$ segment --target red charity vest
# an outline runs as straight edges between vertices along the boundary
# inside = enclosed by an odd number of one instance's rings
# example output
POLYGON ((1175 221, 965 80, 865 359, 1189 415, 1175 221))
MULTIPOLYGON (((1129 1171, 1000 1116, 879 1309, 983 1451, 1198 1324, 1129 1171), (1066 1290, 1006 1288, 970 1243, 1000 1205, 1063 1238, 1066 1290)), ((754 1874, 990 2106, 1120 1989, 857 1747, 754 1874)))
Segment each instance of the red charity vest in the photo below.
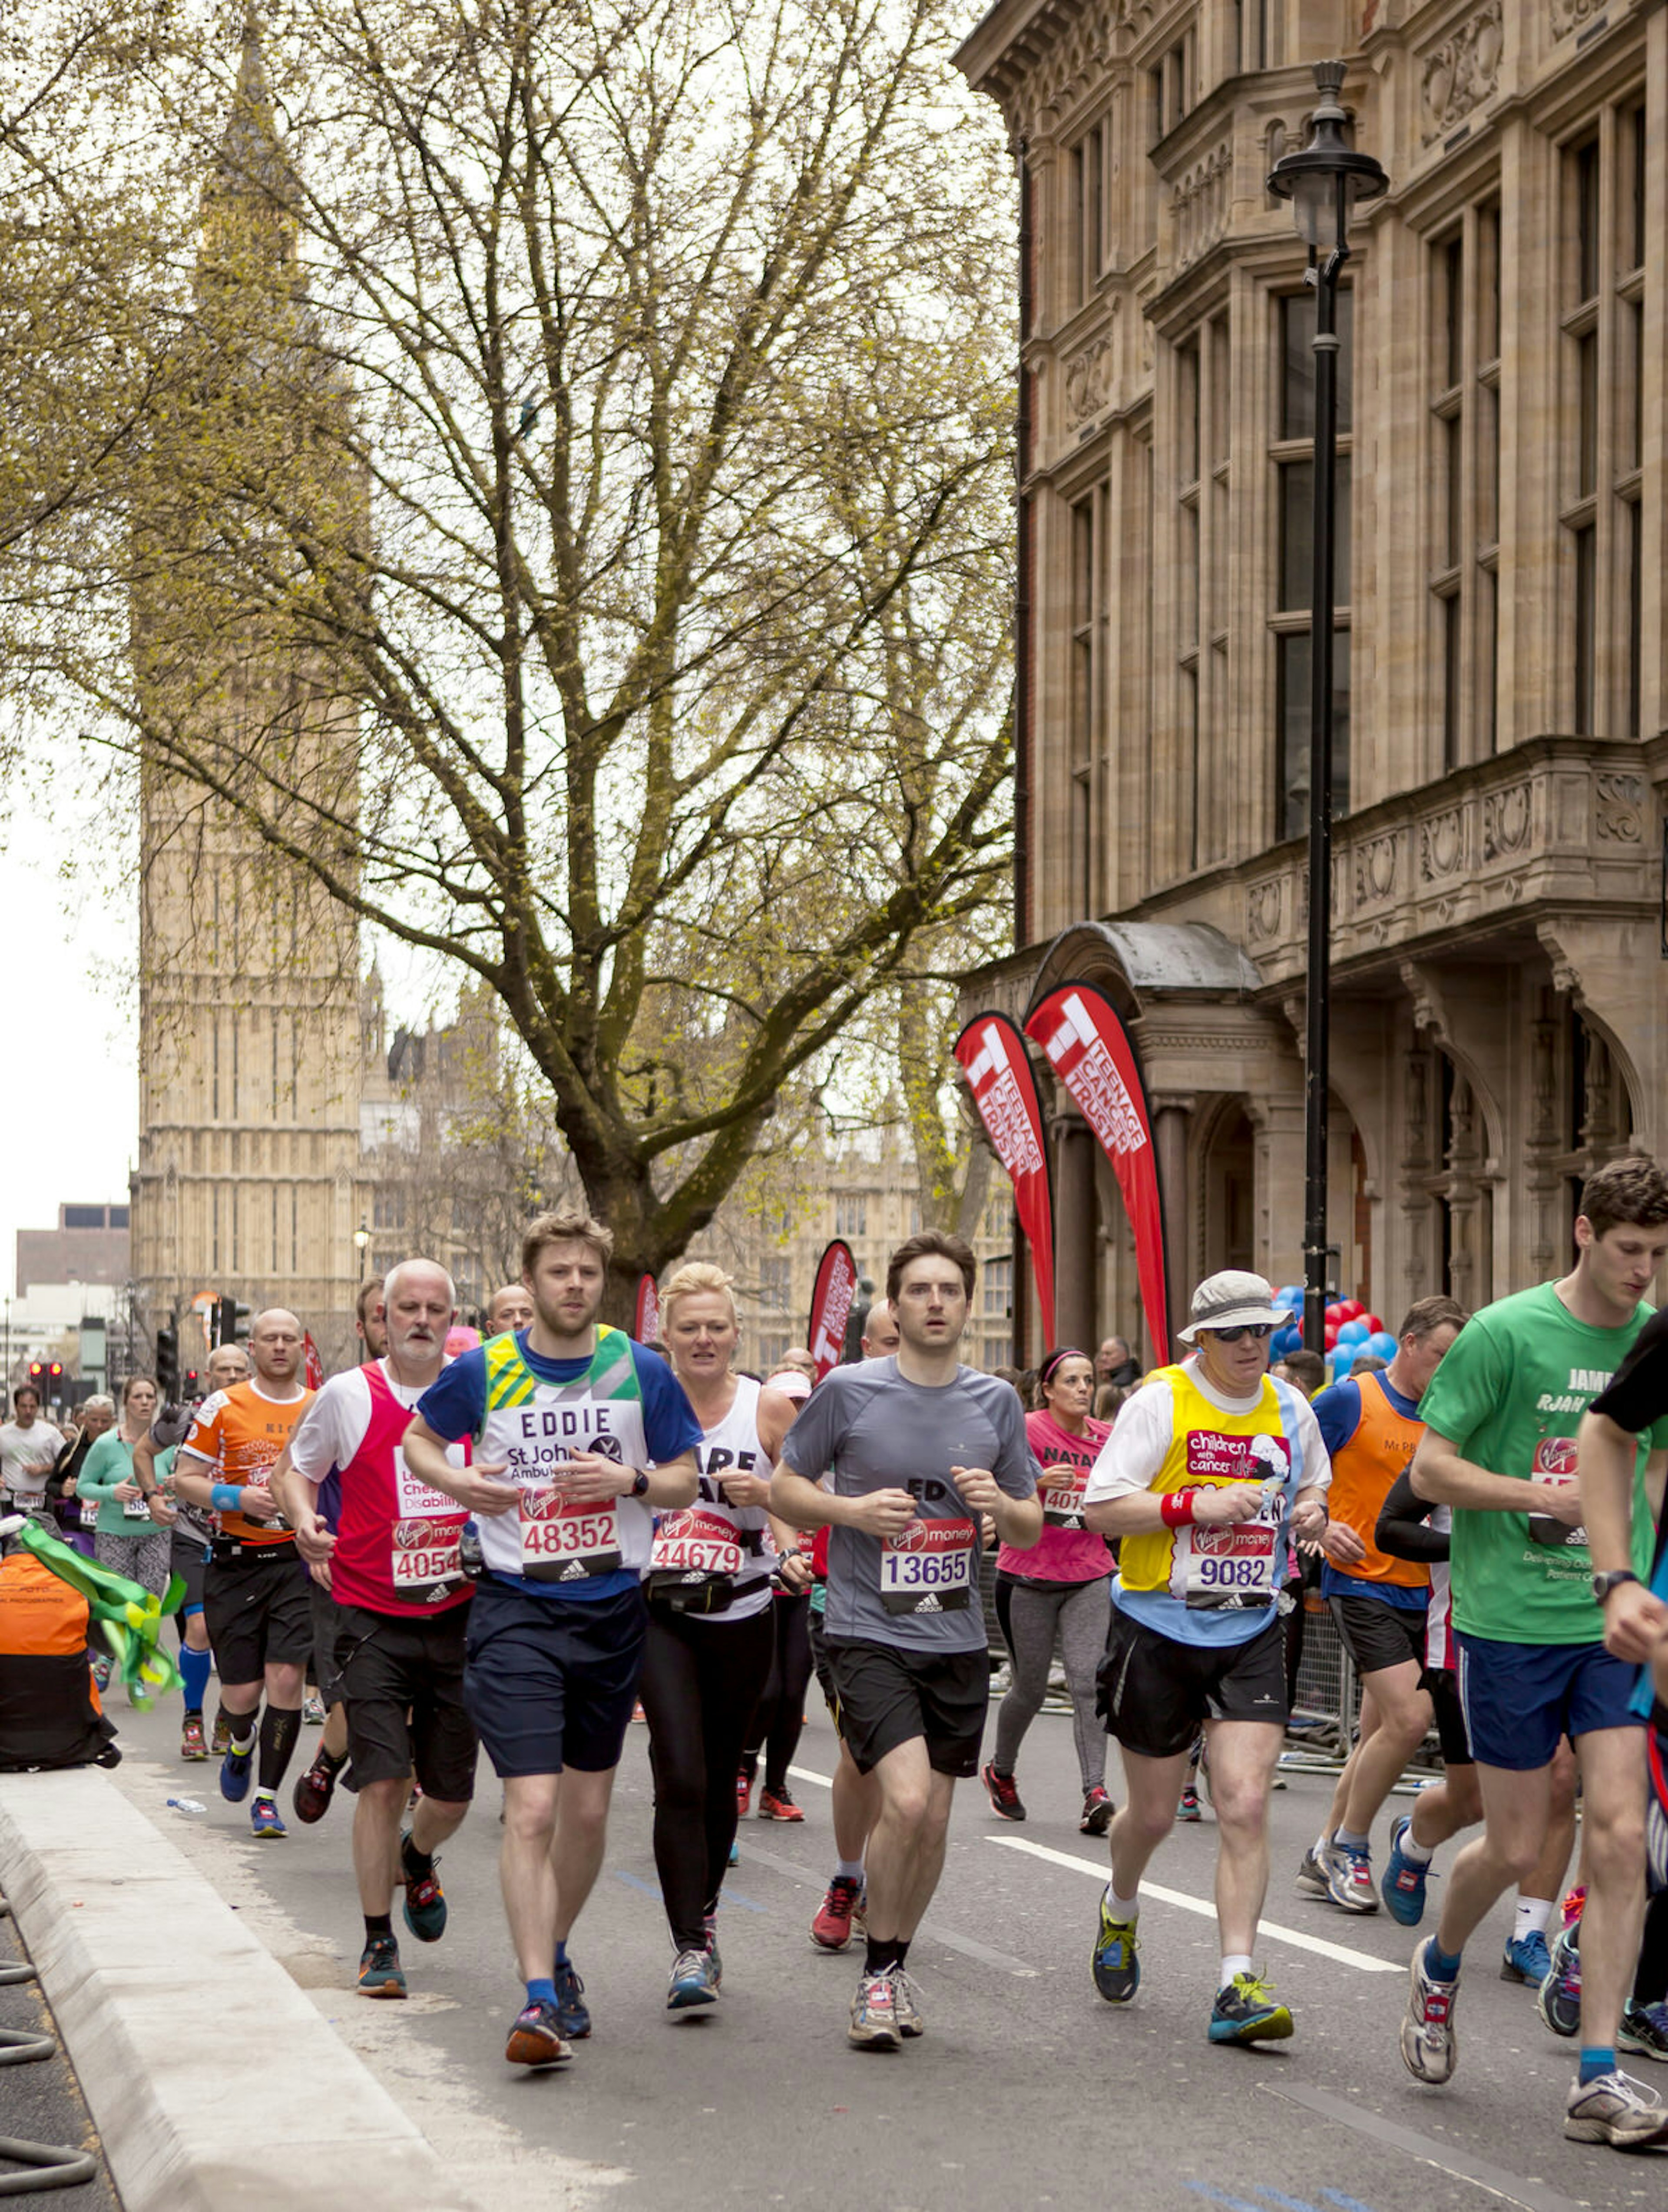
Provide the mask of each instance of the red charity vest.
POLYGON ((428 1617, 466 1603, 473 1592, 458 1567, 458 1535, 469 1516, 466 1510, 413 1475, 406 1468, 402 1443, 412 1416, 391 1389, 379 1363, 363 1365, 371 1399, 371 1419, 358 1452, 341 1474, 341 1500, 331 1569, 331 1593, 338 1602, 399 1617, 428 1617))

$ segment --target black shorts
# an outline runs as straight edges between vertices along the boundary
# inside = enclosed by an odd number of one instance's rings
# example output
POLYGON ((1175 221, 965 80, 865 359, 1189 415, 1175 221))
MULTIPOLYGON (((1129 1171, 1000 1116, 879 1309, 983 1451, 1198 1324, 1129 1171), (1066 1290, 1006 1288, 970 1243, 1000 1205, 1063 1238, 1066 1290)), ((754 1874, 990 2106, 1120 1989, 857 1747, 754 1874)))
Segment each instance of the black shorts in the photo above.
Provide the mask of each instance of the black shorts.
POLYGON ((211 1556, 204 1575, 204 1618, 221 1686, 246 1686, 261 1682, 266 1665, 304 1665, 312 1648, 311 1581, 306 1565, 289 1542, 260 1551, 243 1552, 223 1559, 211 1556))
POLYGON ((1447 1668, 1425 1670, 1421 1683, 1431 1698, 1444 1768, 1469 1765, 1474 1763, 1455 1670, 1447 1668))
POLYGON ((469 1713, 500 1778, 559 1773, 569 1766, 582 1771, 609 1771, 617 1765, 636 1698, 647 1624, 646 1605, 640 1586, 595 1601, 533 1596, 489 1577, 478 1584, 468 1610, 464 1694, 469 1713))
POLYGON ((1410 1660, 1423 1668, 1427 1625, 1425 1608, 1404 1608, 1382 1600, 1352 1595, 1332 1594, 1326 1602, 1342 1641, 1358 1673, 1364 1675, 1407 1663, 1410 1660))
POLYGON ((425 1794, 445 1802, 466 1802, 472 1797, 479 1743, 463 1698, 467 1605, 428 1617, 387 1616, 337 1602, 320 1590, 333 1615, 333 1636, 320 1650, 321 1690, 326 1663, 347 1711, 349 1753, 355 1784, 403 1779, 414 1770, 425 1794))
POLYGON ((321 1701, 328 1711, 343 1702, 343 1694, 335 1651, 339 1614, 343 1612, 331 1593, 309 1576, 309 1592, 312 1632, 312 1674, 321 1701))
POLYGON ((1206 1719, 1266 1723, 1283 1729, 1288 1718, 1283 1621, 1277 1617, 1246 1642, 1228 1645, 1190 1645, 1165 1636, 1113 1607, 1107 1651, 1099 1668, 1097 1710, 1105 1717, 1107 1729, 1126 1750, 1148 1758, 1169 1759, 1189 1750, 1206 1719))
POLYGON ((181 1622, 188 1614, 203 1610, 207 1553, 207 1547, 201 1536, 184 1534, 177 1527, 172 1533, 169 1565, 171 1577, 179 1577, 185 1583, 185 1594, 178 1613, 181 1622))
POLYGON ((823 1615, 814 1611, 809 1615, 808 1633, 814 1671, 829 1714, 838 1732, 840 1724, 839 1695, 829 1664, 823 1615))
POLYGON ((924 1738, 932 1771, 963 1779, 976 1774, 989 1698, 990 1664, 986 1650, 931 1653, 864 1643, 824 1643, 823 1649, 836 1698, 836 1723, 842 1741, 860 1772, 869 1774, 886 1754, 907 1741, 924 1738))

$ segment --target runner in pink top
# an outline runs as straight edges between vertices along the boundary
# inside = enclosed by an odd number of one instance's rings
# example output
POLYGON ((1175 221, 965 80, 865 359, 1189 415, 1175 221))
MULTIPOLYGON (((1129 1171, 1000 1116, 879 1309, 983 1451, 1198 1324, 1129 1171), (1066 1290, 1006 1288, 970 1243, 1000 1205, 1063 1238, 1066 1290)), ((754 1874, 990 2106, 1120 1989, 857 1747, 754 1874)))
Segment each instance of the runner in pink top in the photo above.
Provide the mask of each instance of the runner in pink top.
POLYGON ((1066 1346, 1049 1352, 1038 1372, 1046 1408, 1027 1415, 1028 1442, 1041 1469, 1038 1491, 1045 1509, 1045 1529, 1034 1549, 1020 1553, 1004 1545, 997 1557, 996 1598, 998 1618, 1012 1660, 1012 1681, 998 1711, 995 1748, 982 1777, 998 1816, 1019 1822, 1027 1817, 1014 1776, 1019 1747, 1043 1700, 1056 1647, 1060 1650, 1071 1699, 1083 1797, 1079 1831, 1104 1834, 1115 1808, 1105 1786, 1106 1736, 1095 1716, 1096 1670, 1105 1650, 1109 1617, 1107 1583, 1114 1568, 1115 1553, 1083 1526, 1083 1488, 1110 1427, 1089 1416, 1095 1386, 1094 1364, 1086 1354, 1066 1346))

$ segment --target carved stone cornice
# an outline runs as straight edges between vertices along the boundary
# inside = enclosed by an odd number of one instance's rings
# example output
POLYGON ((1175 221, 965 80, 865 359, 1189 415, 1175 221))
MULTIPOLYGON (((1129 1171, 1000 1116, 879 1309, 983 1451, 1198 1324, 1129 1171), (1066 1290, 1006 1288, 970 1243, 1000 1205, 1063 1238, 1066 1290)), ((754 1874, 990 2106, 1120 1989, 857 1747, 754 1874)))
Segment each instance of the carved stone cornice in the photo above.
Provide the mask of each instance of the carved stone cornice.
POLYGON ((1486 4, 1445 40, 1419 57, 1420 127, 1422 143, 1427 145, 1442 136, 1495 91, 1504 42, 1501 0, 1486 0, 1486 4))

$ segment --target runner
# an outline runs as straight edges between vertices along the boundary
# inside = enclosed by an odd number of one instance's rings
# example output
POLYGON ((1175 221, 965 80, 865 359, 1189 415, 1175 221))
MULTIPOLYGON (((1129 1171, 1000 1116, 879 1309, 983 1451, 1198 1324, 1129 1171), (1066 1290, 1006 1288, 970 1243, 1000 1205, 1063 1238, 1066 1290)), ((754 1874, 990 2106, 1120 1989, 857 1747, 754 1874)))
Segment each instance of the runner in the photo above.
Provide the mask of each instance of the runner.
POLYGON ((1096 1990, 1110 2003, 1128 2003, 1139 1986, 1138 1886, 1147 1863, 1172 1827, 1191 1750, 1202 1723, 1208 1736, 1211 1794, 1219 1828, 1216 1893, 1222 1957, 1208 2032, 1211 2042, 1240 2044, 1292 2035, 1292 2015, 1255 1969, 1253 1954, 1268 1875, 1267 1808, 1289 1714, 1278 1599, 1294 1540, 1318 1542, 1326 1528, 1327 1462, 1313 1409, 1301 1393, 1268 1376, 1268 1340, 1288 1317, 1261 1276, 1232 1270, 1209 1278, 1192 1293, 1189 1324, 1177 1334, 1194 1352, 1181 1364, 1157 1370, 1124 1406, 1084 1492, 1088 1528, 1121 1542, 1113 1628, 1101 1675, 1107 1729, 1121 1744, 1130 1800, 1109 1827, 1112 1878, 1102 1900, 1092 1964, 1096 1990))
POLYGON ((383 1310, 384 1285, 381 1276, 370 1277, 361 1284, 355 1300, 355 1332, 369 1361, 385 1357, 388 1340, 383 1310))
MULTIPOLYGON (((418 1400, 440 1375, 456 1295, 450 1274, 432 1261, 403 1261, 385 1279, 379 1306, 388 1347, 381 1358, 329 1379, 318 1393, 275 1470, 271 1485, 334 1618, 319 1651, 345 1709, 355 1797, 352 1851, 366 1932, 357 1987, 367 1997, 403 1999, 408 1990, 391 1918, 396 1866, 404 1891, 403 1921, 418 1942, 437 1942, 447 1925, 447 1904, 435 1873, 435 1854, 464 1820, 473 1792, 477 1743, 463 1702, 464 1626, 472 1589, 463 1575, 458 1544, 465 1517, 454 1501, 427 1488, 407 1470, 401 1443, 418 1400), (414 1771, 422 1790, 409 1831, 401 1826, 414 1771), (328 1519, 319 1513, 326 1490, 335 1494, 328 1519)), ((464 1465, 464 1448, 452 1446, 451 1464, 464 1465)))
POLYGON ((1020 1822, 1028 1816, 1015 1781, 1015 1764, 1025 1735, 1041 1707, 1056 1648, 1060 1650, 1071 1701, 1083 1800, 1079 1832, 1104 1835, 1116 1809, 1105 1787, 1106 1735, 1096 1716, 1096 1674, 1107 1647, 1109 1613, 1106 1585, 1115 1560, 1104 1539, 1085 1529, 1083 1492, 1110 1430, 1089 1414, 1095 1390, 1095 1366, 1086 1353, 1064 1347, 1048 1352, 1038 1371, 1045 1409, 1026 1416, 1029 1445, 1042 1470, 1043 1535, 1034 1548, 1019 1554, 1005 1545, 997 1556, 996 1610, 1012 1660, 1012 1684, 998 1709, 995 1747, 981 1776, 998 1817, 1020 1822))
POLYGON ((510 1331, 522 1331, 531 1324, 534 1315, 533 1303, 525 1285, 518 1282, 504 1285, 493 1293, 488 1304, 485 1335, 489 1338, 510 1331))
POLYGON ((955 1778, 976 1774, 989 1692, 989 1664, 977 1580, 978 1515, 992 1516, 999 1538, 1022 1551, 1036 1543, 1043 1523, 1021 1407, 1010 1386, 957 1363, 978 1267, 971 1248, 960 1237, 925 1231, 891 1255, 885 1292, 901 1337, 895 1356, 834 1369, 815 1390, 785 1442, 772 1488, 773 1510, 793 1528, 830 1528, 824 1650, 839 1702, 841 1737, 859 1771, 877 1777, 882 1808, 868 1846, 868 1922, 864 1968, 851 2007, 849 2039, 856 2045, 889 2049, 925 2030, 907 1954, 941 1873, 955 1778))
POLYGON ((96 1504, 84 1505, 77 1495, 78 1477, 94 1443, 116 1425, 117 1410, 113 1399, 100 1392, 83 1401, 76 1410, 76 1422, 64 1431, 65 1440, 45 1485, 46 1502, 56 1517, 59 1535, 84 1557, 95 1558, 96 1504))
POLYGON ((797 1409, 786 1395, 731 1371, 740 1328, 730 1278, 713 1264, 684 1264, 660 1289, 660 1328, 676 1377, 701 1427, 698 1500, 688 1513, 663 1515, 657 1529, 646 1588, 649 1619, 640 1691, 648 1722, 654 1790, 653 1850, 675 1955, 666 2002, 669 2011, 709 2006, 719 1996, 722 1967, 714 1930, 719 1894, 737 1825, 736 1773, 743 1741, 771 1670, 774 1631, 771 1582, 780 1556, 767 1513, 771 1468, 797 1409))
MULTIPOLYGON (((204 1761, 210 1754, 203 1728, 204 1699, 213 1666, 203 1605, 207 1560, 213 1535, 212 1516, 188 1505, 178 1498, 173 1479, 178 1449, 196 1419, 193 1406, 172 1403, 159 1409, 146 1437, 133 1448, 134 1476, 146 1497, 152 1522, 169 1533, 169 1574, 184 1581, 186 1593, 176 1620, 185 1704, 179 1756, 184 1762, 204 1761)), ((227 1390, 248 1379, 249 1364, 242 1345, 228 1344, 216 1347, 207 1358, 207 1376, 210 1393, 227 1390)), ((213 1754, 223 1758, 230 1744, 230 1719, 222 1704, 214 1726, 213 1754)))
POLYGON ((156 1405, 156 1387, 149 1376, 130 1376, 124 1387, 119 1425, 97 1439, 88 1454, 77 1482, 77 1496, 96 1508, 95 1536, 97 1560, 161 1597, 169 1582, 170 1540, 153 1521, 143 1486, 136 1479, 135 1446, 145 1440, 156 1405))
POLYGON ((14 1511, 38 1514, 45 1512, 47 1480, 65 1441, 59 1430, 41 1418, 42 1395, 33 1383, 22 1383, 13 1393, 13 1419, 0 1428, 0 1503, 8 1503, 14 1511))
POLYGON ((523 1241, 524 1279, 536 1309, 531 1324, 462 1354, 422 1397, 403 1446, 410 1473, 470 1509, 482 1565, 468 1622, 464 1694, 470 1714, 506 1789, 501 1875, 506 1911, 527 1995, 506 2045, 510 2063, 543 2065, 571 2057, 571 2039, 590 2033, 591 2018, 567 1943, 602 1863, 611 1785, 634 1701, 647 1619, 640 1579, 649 1565, 654 1514, 677 1512, 695 1502, 700 1426, 664 1361, 598 1321, 613 1236, 585 1214, 570 1211, 535 1219, 523 1241), (467 1437, 475 1440, 472 1468, 451 1466, 446 1447, 467 1437))
POLYGON ((229 1741, 219 1775, 221 1796, 241 1803, 249 1790, 263 1687, 267 1703, 259 1721, 258 1772, 250 1819, 257 1838, 280 1838, 287 1833, 276 1799, 299 1735, 304 1669, 312 1635, 307 1573, 267 1484, 269 1476, 312 1396, 300 1381, 304 1340, 300 1322, 284 1309, 271 1309, 254 1316, 248 1344, 253 1378, 213 1393, 199 1408, 173 1464, 174 1494, 185 1507, 212 1510, 219 1518, 204 1576, 204 1619, 220 1674, 229 1741))
MULTIPOLYGON (((1572 2139, 1634 2149, 1668 2139, 1668 2116, 1653 2095, 1617 2068, 1616 2027, 1637 1952, 1643 1888, 1644 1732, 1631 1708, 1634 1669, 1605 1650, 1595 1598, 1632 1608, 1610 1582, 1620 1528, 1622 1561, 1629 1558, 1625 1521, 1608 1498, 1599 1501, 1606 1570, 1594 1577, 1582 1522, 1574 1431, 1637 1340, 1648 1314, 1640 1299, 1668 1250, 1668 1181, 1653 1162, 1635 1157, 1611 1163, 1587 1178, 1575 1224, 1576 1263, 1564 1278, 1493 1304, 1470 1322, 1428 1391, 1411 1480, 1417 1495, 1453 1506, 1452 1571, 1462 1700, 1484 1805, 1485 1827, 1456 1857, 1435 1934, 1415 1952, 1399 2046, 1410 2073, 1425 2083, 1446 2082, 1455 2069, 1454 2011, 1463 1946, 1512 1880, 1526 1876, 1542 1853, 1550 1815, 1551 1759, 1561 1735, 1573 1738, 1582 1768, 1587 1899, 1584 1918, 1580 2069, 1566 2105, 1564 2131, 1572 2139)), ((1632 1575, 1646 1571, 1651 1540, 1641 1476, 1668 1441, 1668 1419, 1633 1447, 1632 1575)))
POLYGON ((1415 1302, 1400 1326, 1396 1355, 1382 1374, 1353 1375, 1318 1393, 1312 1402, 1332 1472, 1322 1591, 1345 1650, 1358 1672, 1375 1724, 1363 1730, 1340 1776, 1322 1835, 1304 1856, 1295 1882, 1300 1893, 1325 1898, 1349 1913, 1374 1913, 1380 1905, 1369 1855, 1371 1825, 1433 1723, 1432 1699, 1423 1682, 1429 1567, 1380 1550, 1374 1539, 1379 1514, 1398 1475, 1409 1466, 1422 1429, 1416 1410, 1423 1391, 1468 1316, 1451 1297, 1434 1297, 1415 1302))

